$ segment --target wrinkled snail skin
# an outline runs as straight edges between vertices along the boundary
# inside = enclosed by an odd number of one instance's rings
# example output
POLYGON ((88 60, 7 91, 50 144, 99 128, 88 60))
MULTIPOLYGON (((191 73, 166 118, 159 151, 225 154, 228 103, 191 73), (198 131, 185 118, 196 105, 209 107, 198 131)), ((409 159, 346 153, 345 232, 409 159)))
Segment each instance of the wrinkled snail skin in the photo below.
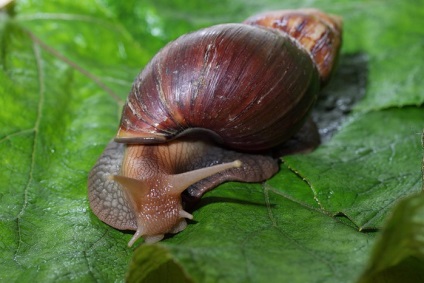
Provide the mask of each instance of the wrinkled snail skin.
POLYGON ((237 181, 254 182, 268 179, 278 171, 278 164, 276 159, 268 155, 247 154, 225 149, 206 140, 187 138, 182 138, 165 144, 151 145, 127 145, 111 141, 92 170, 89 177, 89 200, 92 209, 101 220, 118 229, 125 230, 137 230, 131 245, 142 234, 147 243, 160 240, 164 233, 176 233, 185 228, 186 224, 185 218, 191 219, 191 215, 184 211, 181 202, 181 193, 187 189, 191 197, 199 199, 204 193, 225 181, 237 181), (139 176, 143 176, 145 180, 138 180, 139 176), (166 158, 157 159, 158 155, 166 158), (178 157, 171 161, 170 157, 178 157))
POLYGON ((336 62, 341 41, 341 21, 336 17, 326 15, 316 10, 300 11, 278 11, 249 18, 244 24, 226 24, 214 26, 184 35, 167 45, 153 58, 136 79, 124 107, 117 136, 106 148, 91 171, 88 180, 88 194, 91 208, 100 220, 118 229, 136 231, 128 246, 142 236, 148 244, 161 240, 165 234, 181 232, 187 225, 186 219, 192 219, 192 215, 184 210, 188 202, 197 201, 208 191, 225 181, 261 182, 273 176, 279 170, 278 159, 282 154, 311 150, 319 144, 319 136, 309 114, 321 87, 327 83, 336 62))

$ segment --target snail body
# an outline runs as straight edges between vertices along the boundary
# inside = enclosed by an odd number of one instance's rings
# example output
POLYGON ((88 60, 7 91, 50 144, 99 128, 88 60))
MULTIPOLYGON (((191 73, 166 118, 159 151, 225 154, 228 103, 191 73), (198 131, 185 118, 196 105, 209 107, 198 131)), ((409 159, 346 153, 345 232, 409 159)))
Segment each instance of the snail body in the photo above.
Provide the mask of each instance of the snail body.
MULTIPOLYGON (((191 200, 199 200, 205 192, 226 181, 259 182, 268 179, 278 171, 278 159, 272 154, 274 150, 295 136, 304 125, 321 88, 328 80, 332 68, 325 68, 325 77, 313 55, 318 52, 310 52, 284 30, 263 27, 264 16, 247 20, 245 24, 226 24, 214 26, 184 35, 164 47, 149 63, 136 79, 124 107, 117 136, 109 144, 90 173, 88 185, 90 204, 94 213, 103 221, 117 229, 137 231, 129 244, 142 237, 148 242, 158 241, 167 233, 177 233, 187 226, 186 220, 193 217, 183 208, 182 195, 191 200)), ((331 26, 324 30, 324 35, 340 33, 339 22, 330 21, 331 26)), ((327 65, 332 65, 338 52, 340 40, 335 52, 322 56, 327 65)), ((275 23, 281 14, 271 14, 274 19, 269 22, 275 23)), ((316 17, 314 12, 300 16, 305 18, 316 17)), ((311 43, 307 45, 315 49, 320 49, 311 43)), ((313 146, 319 143, 314 136, 313 146)), ((313 37, 318 37, 318 30, 313 37)))

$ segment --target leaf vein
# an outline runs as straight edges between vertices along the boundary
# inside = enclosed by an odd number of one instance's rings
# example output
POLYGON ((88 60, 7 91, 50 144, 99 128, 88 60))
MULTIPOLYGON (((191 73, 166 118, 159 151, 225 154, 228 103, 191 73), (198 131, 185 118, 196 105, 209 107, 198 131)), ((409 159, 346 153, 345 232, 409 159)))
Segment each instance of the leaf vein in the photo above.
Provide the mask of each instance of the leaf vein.
MULTIPOLYGON (((336 274, 336 268, 330 261, 326 260, 316 253, 312 251, 306 247, 296 239, 292 237, 278 225, 276 220, 273 215, 272 210, 271 204, 269 198, 269 191, 288 199, 307 208, 308 209, 317 212, 322 213, 325 211, 310 207, 295 200, 281 192, 274 189, 266 184, 264 184, 263 189, 263 194, 264 192, 266 207, 267 205, 268 214, 271 219, 273 229, 277 231, 300 249, 304 251, 308 254, 325 264, 333 274, 336 274)), ((324 215, 331 216, 324 213, 324 215)))
POLYGON ((28 194, 33 178, 34 171, 35 165, 35 158, 38 138, 39 132, 40 122, 42 118, 42 114, 44 103, 45 88, 44 81, 45 80, 42 63, 40 49, 37 44, 33 43, 33 46, 32 46, 37 66, 38 77, 39 85, 39 97, 37 109, 37 114, 33 129, 34 131, 34 136, 32 145, 31 156, 31 161, 28 180, 24 190, 24 198, 23 202, 22 207, 16 218, 17 218, 18 230, 18 240, 17 247, 15 252, 14 257, 15 262, 17 262, 17 256, 19 252, 21 246, 22 240, 21 228, 20 220, 24 214, 28 204, 28 194))
POLYGON ((123 104, 123 100, 110 88, 98 77, 81 66, 75 62, 71 60, 57 50, 53 48, 34 35, 31 31, 27 31, 27 33, 35 43, 36 43, 48 53, 52 55, 63 62, 67 64, 74 69, 85 76, 93 81, 101 88, 111 96, 119 105, 123 104))
POLYGON ((30 128, 30 129, 19 130, 19 131, 5 135, 4 137, 0 138, 0 143, 5 142, 5 141, 17 136, 22 135, 24 135, 35 132, 34 131, 34 128, 30 128))

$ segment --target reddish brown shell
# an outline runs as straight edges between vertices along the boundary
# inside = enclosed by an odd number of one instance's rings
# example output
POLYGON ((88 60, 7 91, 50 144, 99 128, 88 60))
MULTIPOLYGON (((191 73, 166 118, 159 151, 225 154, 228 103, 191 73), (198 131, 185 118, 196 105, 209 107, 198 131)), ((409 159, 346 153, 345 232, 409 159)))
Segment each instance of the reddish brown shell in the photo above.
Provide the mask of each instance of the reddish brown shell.
POLYGON ((300 128, 315 102, 319 86, 319 78, 317 70, 308 53, 289 37, 268 29, 241 24, 225 24, 211 27, 182 36, 164 47, 151 61, 136 79, 123 111, 117 141, 129 143, 157 143, 173 139, 189 129, 201 128, 215 133, 224 145, 241 150, 260 150, 270 148, 287 140, 300 128))
POLYGON ((251 17, 244 21, 244 23, 252 25, 262 26, 278 30, 293 37, 296 41, 308 51, 316 64, 320 74, 322 85, 326 84, 329 80, 336 64, 337 64, 338 56, 342 41, 342 19, 337 16, 324 13, 316 9, 301 9, 299 10, 285 10, 266 12, 251 17))

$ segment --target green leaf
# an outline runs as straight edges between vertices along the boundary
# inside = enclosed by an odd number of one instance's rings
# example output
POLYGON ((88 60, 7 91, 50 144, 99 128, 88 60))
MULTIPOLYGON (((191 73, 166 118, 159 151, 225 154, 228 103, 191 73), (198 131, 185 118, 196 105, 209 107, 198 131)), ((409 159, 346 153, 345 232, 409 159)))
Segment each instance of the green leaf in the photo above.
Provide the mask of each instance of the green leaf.
MULTIPOLYGON (((423 64, 423 1, 295 1, 266 0, 261 2, 236 0, 200 1, 193 0, 93 1, 17 1, 0 10, 0 123, 0 282, 48 282, 67 281, 90 282, 129 281, 230 282, 354 282, 366 267, 368 276, 388 272, 391 262, 382 261, 374 265, 382 243, 396 260, 398 275, 419 273, 420 261, 410 261, 416 253, 401 254, 384 231, 374 254, 372 264, 365 266, 377 232, 360 230, 379 227, 399 200, 420 190, 422 149, 418 145, 424 122, 423 64), (181 34, 209 25, 227 22, 238 22, 259 11, 312 6, 344 17, 344 42, 339 73, 344 74, 350 66, 349 56, 360 56, 360 70, 369 70, 358 75, 366 78, 366 84, 353 86, 345 76, 335 76, 336 97, 346 97, 355 89, 366 94, 352 112, 348 111, 335 136, 311 155, 287 157, 278 174, 263 184, 228 183, 207 194, 193 213, 195 219, 184 231, 157 244, 130 249, 126 245, 133 234, 114 229, 101 222, 90 210, 87 198, 87 175, 106 144, 115 134, 122 106, 134 78, 159 48, 181 34)), ((390 229, 418 234, 421 227, 391 220, 390 229)), ((402 202, 400 206, 420 221, 420 210, 402 202)), ((423 248, 421 241, 410 241, 419 249, 423 248)), ((392 237, 398 241, 406 236, 399 234, 392 237)))
POLYGON ((424 58, 424 53, 422 35, 424 31, 416 24, 422 22, 424 14, 424 9, 416 7, 422 6, 423 1, 373 1, 353 4, 349 7, 345 7, 345 43, 344 47, 347 52, 365 51, 370 61, 368 81, 369 85, 367 95, 357 107, 361 110, 377 110, 388 107, 412 105, 417 106, 424 104, 422 92, 424 82, 420 77, 424 70, 424 65, 416 63, 418 58, 424 58))
POLYGON ((343 214, 353 221, 360 229, 371 229, 380 227, 382 221, 390 208, 401 198, 421 190, 421 159, 416 157, 421 155, 420 135, 423 126, 424 116, 423 108, 407 108, 403 109, 393 109, 358 115, 352 118, 332 141, 322 146, 310 155, 285 157, 286 164, 309 183, 316 199, 322 208, 332 215, 343 214))
POLYGON ((420 194, 401 201, 388 220, 377 242, 372 255, 371 260, 365 273, 361 276, 360 283, 375 282, 419 282, 423 280, 424 276, 424 198, 424 194, 420 194))
POLYGON ((184 271, 182 267, 176 262, 172 254, 166 249, 153 244, 149 246, 145 246, 142 253, 136 253, 130 267, 131 272, 129 274, 126 279, 129 282, 193 282, 184 271))
MULTIPOLYGON (((211 192, 203 199, 201 208, 195 211, 194 216, 195 221, 185 231, 162 243, 153 246, 143 245, 136 251, 130 274, 137 273, 141 263, 147 261, 153 250, 157 253, 164 250, 182 267, 185 272, 191 275, 195 282, 283 282, 295 280, 299 282, 311 282, 319 278, 328 282, 340 282, 346 278, 354 278, 362 269, 362 265, 367 256, 366 250, 374 238, 372 234, 362 233, 315 208, 296 202, 277 189, 267 185, 252 185, 229 183, 211 192)), ((302 190, 305 183, 298 179, 289 186, 302 190)), ((141 267, 150 277, 159 271, 141 267)))

